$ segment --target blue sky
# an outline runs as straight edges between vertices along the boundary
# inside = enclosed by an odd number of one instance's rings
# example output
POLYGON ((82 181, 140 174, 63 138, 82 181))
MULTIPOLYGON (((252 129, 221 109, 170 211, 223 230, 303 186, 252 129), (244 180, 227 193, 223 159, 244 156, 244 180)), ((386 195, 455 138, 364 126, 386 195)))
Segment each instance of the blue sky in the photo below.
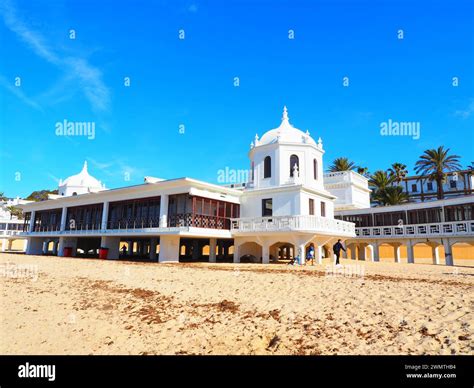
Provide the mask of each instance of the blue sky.
POLYGON ((407 164, 411 174, 417 157, 426 149, 444 145, 460 156, 463 166, 474 160, 473 138, 474 108, 474 7, 472 1, 252 1, 30 1, 0 0, 0 189, 8 196, 25 196, 34 190, 56 188, 58 180, 79 172, 85 159, 89 161, 89 172, 111 188, 140 183, 145 175, 166 178, 186 176, 217 183, 219 169, 244 169, 249 167, 247 153, 253 137, 279 125, 283 106, 287 104, 291 123, 302 130, 308 129, 314 138, 322 137, 326 151, 325 168, 336 157, 345 156, 372 171, 388 168, 393 161, 407 164), (421 123, 420 138, 380 135, 380 123, 390 120, 421 123), (64 120, 96 123, 95 137, 55 135, 55 124, 64 120), (124 77, 130 77, 130 87, 124 86, 124 77), (349 77, 349 87, 343 86, 343 77, 349 77), (289 29, 294 30, 294 39, 287 38, 289 29), (185 33, 185 39, 178 39, 181 28, 185 33), (240 86, 234 86, 234 77, 239 77, 240 86), (75 31, 75 39, 70 39, 70 29, 75 31), (403 30, 403 39, 398 39, 398 30, 403 30), (453 86, 453 77, 458 77, 458 86, 453 86), (180 125, 184 125, 185 133, 179 134, 180 125))

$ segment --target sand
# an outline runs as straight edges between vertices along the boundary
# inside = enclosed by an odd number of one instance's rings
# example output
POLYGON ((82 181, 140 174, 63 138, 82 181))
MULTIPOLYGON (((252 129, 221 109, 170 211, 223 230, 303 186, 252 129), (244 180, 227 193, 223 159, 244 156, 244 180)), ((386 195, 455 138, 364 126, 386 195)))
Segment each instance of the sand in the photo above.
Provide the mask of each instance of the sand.
POLYGON ((377 263, 343 260, 342 273, 333 273, 327 260, 321 265, 300 267, 272 264, 165 264, 0 254, 0 354, 202 354, 356 354, 473 354, 474 346, 472 336, 474 267, 452 267, 416 264, 377 263))

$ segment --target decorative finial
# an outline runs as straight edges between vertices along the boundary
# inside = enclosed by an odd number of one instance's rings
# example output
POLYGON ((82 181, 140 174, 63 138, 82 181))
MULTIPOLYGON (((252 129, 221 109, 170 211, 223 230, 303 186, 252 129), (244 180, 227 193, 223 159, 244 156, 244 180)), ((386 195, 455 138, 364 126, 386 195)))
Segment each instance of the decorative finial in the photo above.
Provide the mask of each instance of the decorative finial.
POLYGON ((88 166, 87 161, 85 161, 83 167, 82 172, 87 172, 88 166))
POLYGON ((310 134, 309 130, 306 130, 306 133, 305 133, 308 138, 310 135, 310 134))
POLYGON ((254 148, 254 144, 252 141, 250 144, 250 148, 254 148))
POLYGON ((254 143, 256 147, 257 146, 259 142, 259 139, 258 134, 256 134, 254 139, 254 143))
POLYGON ((287 108, 285 105, 283 111, 282 121, 287 121, 289 120, 287 108))
POLYGON ((318 147, 322 149, 323 145, 323 143, 321 137, 319 137, 318 142, 318 147))
POLYGON ((293 177, 295 178, 299 178, 299 172, 297 164, 295 163, 293 167, 293 177))

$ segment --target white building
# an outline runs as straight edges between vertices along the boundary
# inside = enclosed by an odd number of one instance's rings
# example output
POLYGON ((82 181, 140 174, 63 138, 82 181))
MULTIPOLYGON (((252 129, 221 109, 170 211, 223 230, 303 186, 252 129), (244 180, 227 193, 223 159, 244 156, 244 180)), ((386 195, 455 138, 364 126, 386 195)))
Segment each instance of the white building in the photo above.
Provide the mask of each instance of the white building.
POLYGON ((433 263, 439 263, 439 247, 443 246, 446 253, 446 264, 453 265, 452 245, 460 243, 474 245, 474 199, 469 195, 439 203, 411 204, 389 207, 370 208, 370 194, 367 178, 352 171, 324 174, 324 152, 322 140, 314 141, 308 131, 304 132, 292 126, 285 107, 280 125, 252 141, 248 154, 251 166, 250 180, 244 184, 227 187, 187 178, 165 180, 146 176, 143 184, 108 190, 99 181, 87 173, 87 163, 80 174, 75 175, 60 184, 59 195, 50 200, 22 205, 25 215, 24 236, 28 238, 27 254, 57 254, 61 256, 106 256, 110 259, 136 258, 169 262, 207 260, 211 262, 228 261, 240 262, 245 260, 265 263, 287 259, 304 258, 309 247, 313 244, 319 263, 324 256, 328 257, 333 243, 340 239, 347 242, 353 258, 366 259, 366 247, 371 251, 371 260, 379 260, 379 246, 387 244, 393 247, 395 260, 400 262, 400 246, 407 246, 408 262, 414 262, 414 245, 428 243, 433 249, 433 263))
POLYGON ((90 175, 88 172, 87 160, 86 162, 85 160, 83 168, 80 173, 69 177, 64 181, 60 180, 58 190, 58 196, 70 196, 84 194, 89 193, 93 193, 105 190, 105 185, 95 178, 90 175))
POLYGON ((0 251, 24 250, 26 247, 26 241, 25 237, 21 237, 20 235, 23 230, 24 221, 19 218, 10 212, 10 207, 17 207, 20 205, 32 202, 18 198, 9 198, 5 201, 0 201, 0 251), (22 240, 25 242, 18 245, 14 246, 15 240, 22 240))
MULTIPOLYGON (((204 257, 212 261, 231 259, 238 263, 242 258, 265 263, 276 259, 304 257, 311 243, 321 259, 324 245, 328 247, 340 238, 343 240, 355 236, 354 224, 334 219, 336 196, 325 187, 322 139, 317 142, 308 133, 291 126, 285 106, 280 126, 254 138, 248 153, 252 167, 251 181, 242 189, 229 188, 187 178, 164 180, 147 177, 144 184, 116 189, 108 190, 96 179, 88 174, 86 164, 81 172, 60 183, 59 194, 55 199, 25 205, 25 234, 29 242, 27 254, 39 254, 49 252, 61 255, 96 255, 100 247, 108 249, 108 258, 116 259, 120 256, 138 256, 161 261, 198 260, 204 257)), ((344 182, 345 202, 340 206, 357 208, 368 201, 369 192, 365 178, 358 176, 356 181, 349 172, 350 181, 344 182), (359 199, 360 192, 368 198, 359 199)), ((341 180, 347 179, 343 173, 341 180)))

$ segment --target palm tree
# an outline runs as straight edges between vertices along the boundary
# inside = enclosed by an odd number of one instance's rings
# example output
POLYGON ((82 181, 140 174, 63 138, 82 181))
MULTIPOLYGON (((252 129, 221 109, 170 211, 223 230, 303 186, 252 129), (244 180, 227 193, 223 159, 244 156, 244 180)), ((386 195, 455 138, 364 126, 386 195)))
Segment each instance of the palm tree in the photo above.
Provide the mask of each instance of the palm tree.
POLYGON ((372 197, 373 201, 383 205, 385 200, 384 201, 385 195, 385 190, 393 183, 395 178, 387 173, 387 171, 377 170, 370 176, 369 181, 369 186, 372 190, 372 197))
POLYGON ((398 184, 408 175, 407 166, 401 163, 393 163, 391 167, 388 171, 389 175, 394 177, 394 181, 398 183, 398 184))
POLYGON ((351 161, 349 161, 349 159, 345 157, 339 157, 333 161, 333 163, 329 168, 329 172, 339 172, 353 170, 351 169, 355 168, 355 163, 351 161))
POLYGON ((370 174, 367 167, 358 166, 356 170, 358 174, 362 175, 366 177, 370 177, 370 174))
POLYGON ((408 202, 409 198, 408 193, 404 192, 402 187, 398 186, 388 186, 378 195, 378 199, 381 204, 385 206, 397 205, 408 202))
POLYGON ((8 206, 7 209, 9 213, 10 211, 10 219, 13 219, 14 215, 15 216, 19 219, 23 219, 23 213, 21 209, 17 207, 13 206, 8 206))
POLYGON ((444 149, 444 145, 437 148, 439 149, 431 149, 425 150, 416 163, 415 168, 416 173, 427 178, 431 181, 436 181, 437 185, 437 199, 443 199, 444 197, 443 184, 445 180, 447 172, 460 170, 461 166, 459 160, 460 157, 456 155, 448 155, 450 149, 444 149))

